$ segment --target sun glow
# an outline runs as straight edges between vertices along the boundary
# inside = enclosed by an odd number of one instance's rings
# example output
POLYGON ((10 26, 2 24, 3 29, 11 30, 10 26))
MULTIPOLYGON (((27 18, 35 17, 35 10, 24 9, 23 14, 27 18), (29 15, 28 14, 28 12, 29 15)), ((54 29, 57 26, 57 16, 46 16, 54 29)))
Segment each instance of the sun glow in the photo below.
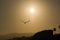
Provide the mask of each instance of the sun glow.
POLYGON ((31 9, 30 7, 30 13, 32 13, 32 15, 35 11, 36 10, 32 7, 31 9))

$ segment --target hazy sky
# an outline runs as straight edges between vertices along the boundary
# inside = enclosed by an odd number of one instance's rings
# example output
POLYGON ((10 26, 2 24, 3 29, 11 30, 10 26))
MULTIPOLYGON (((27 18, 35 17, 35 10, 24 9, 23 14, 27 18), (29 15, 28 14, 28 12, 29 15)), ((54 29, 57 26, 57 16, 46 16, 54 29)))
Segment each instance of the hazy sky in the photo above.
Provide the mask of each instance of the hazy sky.
POLYGON ((58 1, 52 1, 44 0, 46 1, 42 0, 44 1, 36 0, 34 1, 30 0, 32 1, 26 0, 21 0, 23 1, 19 0, 21 1, 16 1, 12 0, 12 1, 9 0, 5 0, 0 2, 1 5, 0 10, 1 8, 0 17, 0 34, 14 33, 34 33, 42 30, 49 29, 53 29, 54 27, 57 28, 57 32, 56 30, 57 34, 59 32, 58 25, 60 25, 60 2, 59 4, 60 1, 56 0, 58 1), (30 7, 34 7, 35 9, 35 13, 31 14, 29 11, 30 7), (30 18, 30 22, 26 24, 23 23, 23 21, 29 20, 30 18))

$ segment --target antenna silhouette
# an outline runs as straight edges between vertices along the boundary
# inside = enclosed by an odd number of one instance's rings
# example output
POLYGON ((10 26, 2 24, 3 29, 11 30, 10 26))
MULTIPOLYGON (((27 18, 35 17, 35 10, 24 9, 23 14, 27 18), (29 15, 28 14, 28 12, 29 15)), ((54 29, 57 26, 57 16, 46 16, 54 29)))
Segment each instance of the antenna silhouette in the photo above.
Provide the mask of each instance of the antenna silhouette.
POLYGON ((59 24, 59 28, 60 30, 60 26, 59 24))

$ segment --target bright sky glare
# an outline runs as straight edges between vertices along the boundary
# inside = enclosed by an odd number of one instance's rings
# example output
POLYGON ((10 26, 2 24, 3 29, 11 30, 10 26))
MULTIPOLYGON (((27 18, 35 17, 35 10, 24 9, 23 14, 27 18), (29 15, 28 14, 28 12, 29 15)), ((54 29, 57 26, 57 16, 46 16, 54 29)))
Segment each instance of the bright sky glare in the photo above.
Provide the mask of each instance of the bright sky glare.
POLYGON ((31 9, 30 7, 30 13, 32 13, 32 15, 35 11, 36 10, 32 7, 31 9))

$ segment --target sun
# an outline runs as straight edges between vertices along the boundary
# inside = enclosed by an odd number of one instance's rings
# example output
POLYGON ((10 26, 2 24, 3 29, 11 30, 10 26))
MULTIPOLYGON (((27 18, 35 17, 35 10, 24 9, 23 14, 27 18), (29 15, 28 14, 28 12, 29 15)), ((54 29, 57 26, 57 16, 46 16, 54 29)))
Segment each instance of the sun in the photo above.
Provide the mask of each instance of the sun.
POLYGON ((32 13, 32 15, 35 11, 35 10, 32 6, 30 9, 30 13, 32 13))

